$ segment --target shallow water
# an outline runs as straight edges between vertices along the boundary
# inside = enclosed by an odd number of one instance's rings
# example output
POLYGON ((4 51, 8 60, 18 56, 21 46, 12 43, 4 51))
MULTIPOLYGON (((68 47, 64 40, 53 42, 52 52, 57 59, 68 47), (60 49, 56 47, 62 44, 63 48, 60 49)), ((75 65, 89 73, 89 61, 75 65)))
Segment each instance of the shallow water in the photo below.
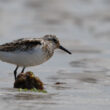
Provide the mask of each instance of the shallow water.
POLYGON ((60 51, 60 50, 56 51, 54 57, 46 63, 37 67, 27 68, 27 71, 30 70, 34 72, 45 84, 45 89, 49 92, 45 94, 44 93, 26 92, 20 92, 13 88, 14 77, 12 73, 16 66, 1 62, 0 63, 0 69, 1 73, 0 78, 0 102, 1 104, 0 109, 16 110, 20 109, 33 110, 39 109, 40 110, 56 110, 60 109, 67 110, 67 109, 72 110, 105 110, 103 109, 110 110, 110 48, 110 42, 109 44, 110 36, 110 0, 44 0, 10 0, 0 0, 0 44, 24 37, 41 37, 46 34, 54 34, 58 36, 63 46, 71 50, 72 54, 71 56, 67 54, 60 51), (56 85, 56 82, 62 83, 56 85))

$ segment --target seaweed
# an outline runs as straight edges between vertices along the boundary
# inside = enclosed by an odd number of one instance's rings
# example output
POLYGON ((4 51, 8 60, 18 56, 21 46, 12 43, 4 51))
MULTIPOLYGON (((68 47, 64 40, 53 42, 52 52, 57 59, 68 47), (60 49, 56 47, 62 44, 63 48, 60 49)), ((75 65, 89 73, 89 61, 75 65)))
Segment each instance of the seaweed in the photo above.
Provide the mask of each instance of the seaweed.
POLYGON ((30 71, 25 73, 20 73, 17 77, 17 78, 14 83, 14 88, 19 88, 19 91, 28 91, 26 90, 34 91, 38 91, 36 92, 42 91, 42 93, 44 89, 44 85, 42 81, 31 72, 30 71))

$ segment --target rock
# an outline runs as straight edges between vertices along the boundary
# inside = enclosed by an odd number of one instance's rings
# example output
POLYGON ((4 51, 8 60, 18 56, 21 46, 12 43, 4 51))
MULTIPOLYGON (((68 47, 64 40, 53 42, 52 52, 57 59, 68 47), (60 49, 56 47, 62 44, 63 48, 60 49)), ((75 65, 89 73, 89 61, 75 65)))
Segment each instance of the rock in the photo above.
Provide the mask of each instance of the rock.
POLYGON ((18 88, 27 89, 31 89, 35 88, 39 90, 43 90, 44 89, 43 82, 31 72, 27 72, 25 73, 20 73, 17 77, 16 81, 14 83, 14 88, 18 88))
POLYGON ((61 82, 56 82, 55 85, 65 84, 67 83, 61 82))

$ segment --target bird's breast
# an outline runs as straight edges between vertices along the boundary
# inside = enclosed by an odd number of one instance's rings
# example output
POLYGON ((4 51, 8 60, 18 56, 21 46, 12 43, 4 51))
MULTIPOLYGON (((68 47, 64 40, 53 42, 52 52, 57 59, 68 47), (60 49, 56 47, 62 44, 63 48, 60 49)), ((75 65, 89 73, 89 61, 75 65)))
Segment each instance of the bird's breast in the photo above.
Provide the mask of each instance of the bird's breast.
POLYGON ((40 46, 38 47, 37 47, 28 51, 22 51, 8 52, 0 52, 0 60, 2 60, 2 61, 18 65, 19 66, 26 66, 27 67, 28 66, 32 66, 39 65, 47 61, 53 54, 51 52, 50 54, 48 50, 46 51, 43 50, 41 46, 40 46))

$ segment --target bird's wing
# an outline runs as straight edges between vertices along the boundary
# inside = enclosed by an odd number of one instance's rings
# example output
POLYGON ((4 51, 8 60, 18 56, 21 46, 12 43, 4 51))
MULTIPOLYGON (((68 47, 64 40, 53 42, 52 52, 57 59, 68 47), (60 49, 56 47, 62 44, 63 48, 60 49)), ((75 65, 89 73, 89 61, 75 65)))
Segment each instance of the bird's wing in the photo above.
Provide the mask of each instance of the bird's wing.
POLYGON ((35 39, 37 38, 30 39, 26 39, 22 38, 24 39, 19 39, 15 41, 1 45, 0 46, 0 51, 17 51, 18 50, 23 51, 30 50, 36 46, 39 45, 41 45, 41 39, 35 39))

